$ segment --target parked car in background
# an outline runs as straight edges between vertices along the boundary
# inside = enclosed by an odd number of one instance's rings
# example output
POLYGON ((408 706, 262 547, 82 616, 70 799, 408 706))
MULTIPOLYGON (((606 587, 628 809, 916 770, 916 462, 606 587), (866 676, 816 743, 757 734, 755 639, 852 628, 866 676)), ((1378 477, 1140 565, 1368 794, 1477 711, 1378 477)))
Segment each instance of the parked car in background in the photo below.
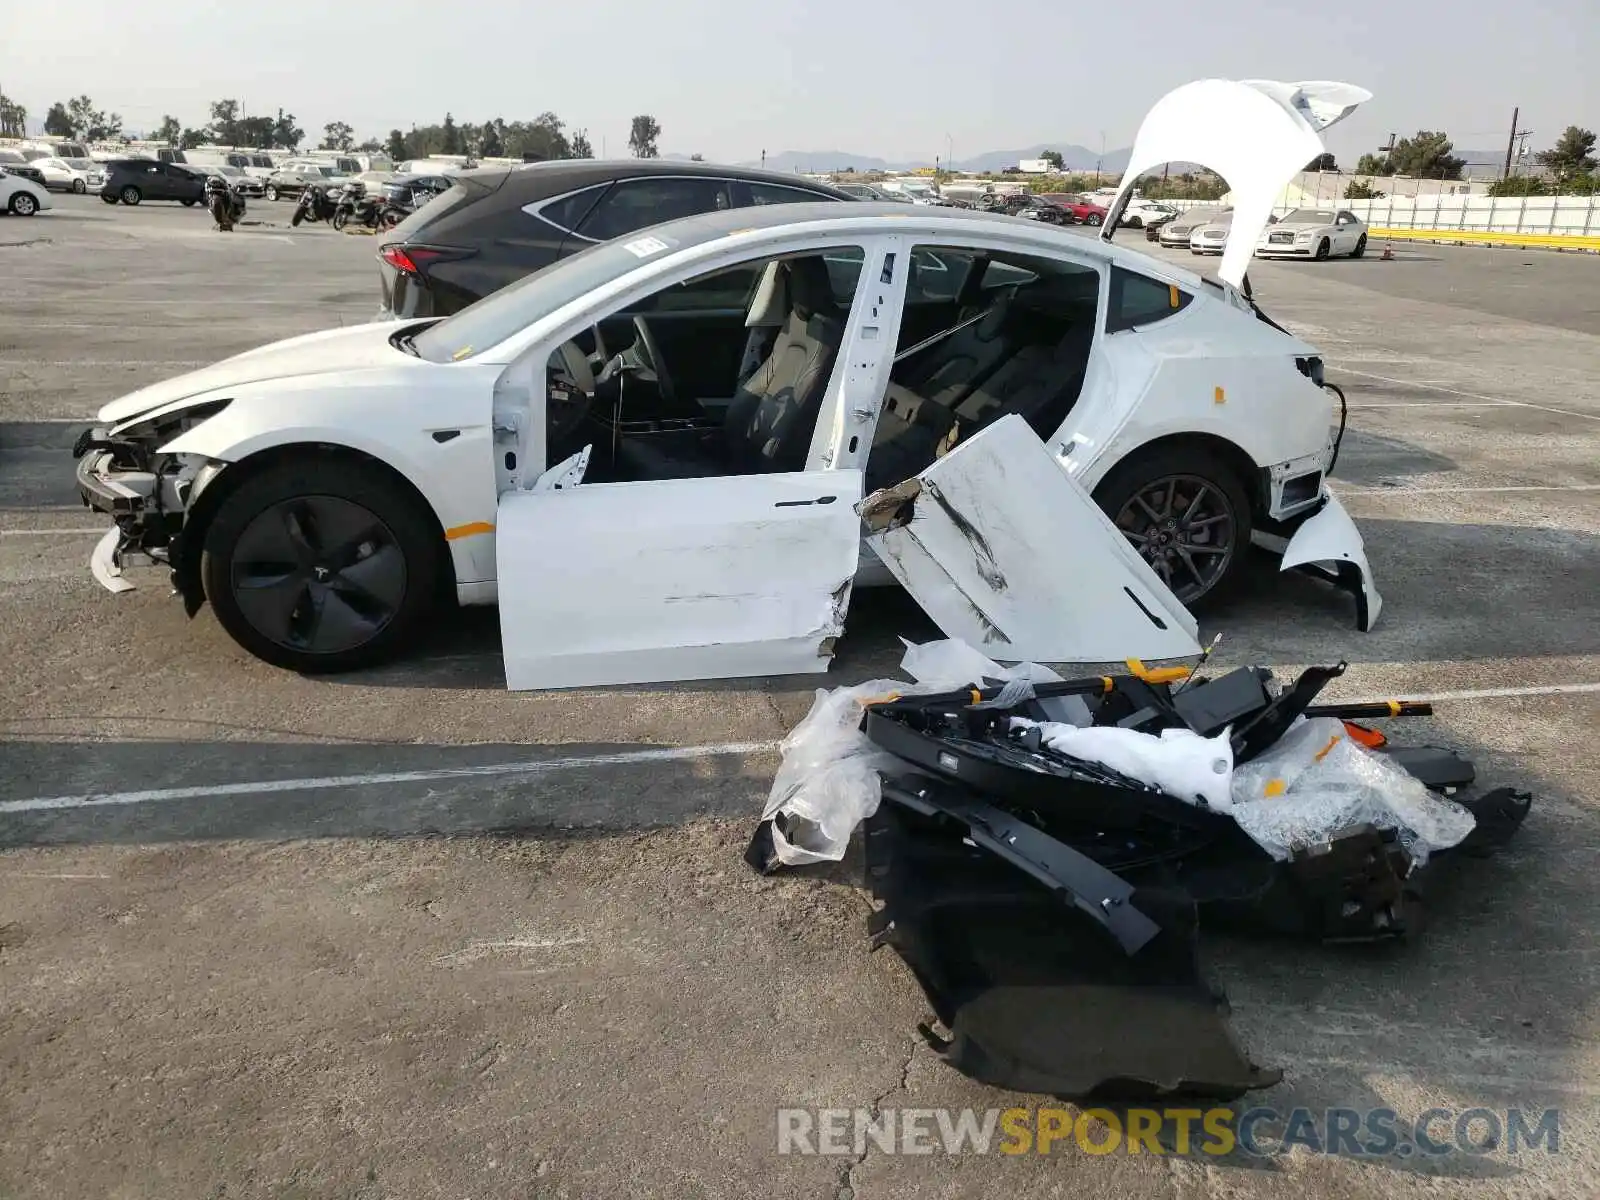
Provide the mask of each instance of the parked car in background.
POLYGON ((421 206, 449 191, 456 182, 454 178, 438 174, 403 174, 387 178, 381 185, 382 196, 390 203, 410 210, 421 206))
POLYGON ((265 194, 265 185, 262 180, 245 172, 242 168, 224 165, 211 168, 207 174, 219 176, 224 179, 232 190, 241 196, 251 199, 263 198, 265 194))
POLYGON ((14 174, 7 168, 0 168, 0 211, 19 216, 30 216, 52 207, 47 190, 43 185, 29 178, 14 174))
POLYGON ((308 184, 326 184, 342 178, 334 165, 309 161, 291 161, 282 165, 264 180, 264 192, 266 200, 296 199, 308 184))
POLYGON ((87 158, 71 159, 45 157, 34 160, 31 165, 42 173, 44 185, 50 190, 83 194, 92 191, 98 192, 104 181, 104 172, 101 165, 87 158))
POLYGON ((1029 196, 1023 204, 1014 210, 1008 209, 1014 215, 1048 224, 1064 226, 1075 223, 1075 217, 1067 208, 1042 196, 1029 196))
POLYGON ((910 197, 900 192, 890 192, 867 183, 833 183, 833 187, 856 199, 866 201, 886 201, 906 203, 912 202, 910 197))
POLYGON ((1175 217, 1179 210, 1173 206, 1156 201, 1141 198, 1130 201, 1120 223, 1122 227, 1133 228, 1140 228, 1175 217))
POLYGON ((20 151, 12 150, 0 150, 0 169, 11 175, 28 180, 42 187, 46 187, 46 180, 41 170, 20 151))
POLYGON ((1198 255, 1209 254, 1221 255, 1225 249, 1232 218, 1232 213, 1225 213, 1216 219, 1192 228, 1189 244, 1191 252, 1198 255))
POLYGON ((816 200, 852 201, 854 197, 827 184, 777 173, 681 161, 631 159, 627 160, 562 160, 471 171, 454 175, 452 189, 414 213, 385 237, 379 251, 383 312, 397 317, 446 316, 521 278, 581 250, 680 217, 726 209, 816 200))
POLYGON ((107 204, 137 205, 147 200, 175 201, 190 207, 200 202, 204 194, 205 168, 148 159, 118 159, 105 163, 106 174, 99 193, 107 204))
POLYGON ((1194 230, 1222 217, 1228 210, 1220 206, 1193 207, 1183 211, 1174 219, 1161 226, 1157 241, 1161 246, 1187 249, 1194 230))
POLYGON ((1367 225, 1348 210, 1313 209, 1301 208, 1292 211, 1265 230, 1257 244, 1255 253, 1262 257, 1309 257, 1320 260, 1341 255, 1359 259, 1366 251, 1367 225))
POLYGON ((1146 240, 1150 242, 1158 242, 1161 230, 1168 224, 1175 220, 1179 214, 1175 210, 1172 214, 1158 217, 1152 216, 1144 221, 1144 232, 1146 240))
POLYGON ((1057 205, 1068 213, 1074 223, 1080 223, 1091 226, 1100 226, 1104 221, 1107 211, 1103 205, 1093 202, 1082 196, 1070 193, 1041 193, 1038 198, 1057 205))

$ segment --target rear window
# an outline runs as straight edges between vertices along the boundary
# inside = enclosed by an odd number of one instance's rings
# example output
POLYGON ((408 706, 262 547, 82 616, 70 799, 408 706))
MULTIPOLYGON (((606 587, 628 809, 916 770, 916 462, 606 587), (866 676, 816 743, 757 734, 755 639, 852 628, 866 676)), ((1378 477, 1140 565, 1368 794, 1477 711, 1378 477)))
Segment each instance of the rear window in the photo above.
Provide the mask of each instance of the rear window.
POLYGON ((781 185, 753 182, 748 185, 751 205, 795 203, 814 203, 832 200, 833 197, 802 189, 781 185))
POLYGON ((1110 291, 1106 331, 1112 333, 1144 326, 1171 316, 1187 307, 1193 297, 1182 288, 1118 267, 1113 267, 1110 280, 1110 291))
POLYGON ((426 227, 436 224, 446 217, 458 214, 460 209, 470 203, 484 198, 492 194, 492 190, 479 182, 459 179, 452 187, 424 206, 415 211, 394 229, 394 241, 405 241, 417 238, 426 227))
POLYGON ((605 183, 582 190, 546 203, 531 206, 541 218, 563 230, 570 232, 576 229, 584 220, 610 184, 605 183))
POLYGON ((607 241, 657 224, 732 207, 725 180, 709 177, 652 177, 616 182, 575 231, 580 235, 598 241, 607 241))

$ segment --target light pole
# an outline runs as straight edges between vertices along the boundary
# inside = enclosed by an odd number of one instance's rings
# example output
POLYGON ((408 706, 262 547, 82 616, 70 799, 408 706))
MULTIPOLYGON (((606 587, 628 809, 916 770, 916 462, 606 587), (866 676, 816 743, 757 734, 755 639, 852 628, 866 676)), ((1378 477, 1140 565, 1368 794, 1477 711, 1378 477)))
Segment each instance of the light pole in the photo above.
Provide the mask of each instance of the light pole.
POLYGON ((1103 129, 1100 133, 1100 153, 1097 159, 1096 176, 1096 184, 1099 185, 1105 150, 1106 133, 1103 129))
POLYGON ((946 169, 953 171, 953 142, 950 134, 946 134, 947 149, 945 159, 946 169))

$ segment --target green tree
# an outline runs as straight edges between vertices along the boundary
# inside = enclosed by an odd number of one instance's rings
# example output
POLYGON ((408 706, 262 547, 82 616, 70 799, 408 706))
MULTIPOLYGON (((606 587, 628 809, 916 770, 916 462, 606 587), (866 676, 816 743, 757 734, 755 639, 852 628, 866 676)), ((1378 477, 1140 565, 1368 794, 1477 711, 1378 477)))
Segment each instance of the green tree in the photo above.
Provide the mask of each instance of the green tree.
POLYGON ((0 93, 0 136, 22 137, 26 136, 26 121, 27 111, 25 107, 0 93))
POLYGON ((375 138, 370 138, 353 147, 357 152, 365 154, 381 154, 384 150, 384 144, 375 138))
POLYGON ((1064 159, 1060 152, 1053 149, 1047 149, 1039 153, 1039 158, 1049 163, 1055 170, 1059 171, 1064 170, 1065 166, 1064 159))
POLYGON ((1558 180, 1563 182, 1574 177, 1591 173, 1599 164, 1595 156, 1596 133, 1573 125, 1567 128, 1551 149, 1541 152, 1538 156, 1539 160, 1558 180))
POLYGON ((161 123, 157 130, 150 135, 152 139, 163 142, 169 146, 175 147, 180 144, 183 132, 181 124, 176 117, 169 115, 164 115, 161 123))
POLYGON ((68 120, 72 127, 73 138, 82 141, 100 141, 118 136, 122 129, 122 120, 119 114, 106 112, 95 108, 89 96, 82 95, 68 101, 66 108, 68 120))
POLYGON ((1357 174, 1366 175, 1391 175, 1395 173, 1392 164, 1387 156, 1381 157, 1372 153, 1362 154, 1358 161, 1355 170, 1357 174))
POLYGON ((592 147, 586 135, 586 130, 578 130, 573 135, 570 146, 570 157, 577 159, 592 159, 594 156, 592 147))
POLYGON ((1304 170, 1322 172, 1339 172, 1335 156, 1329 152, 1325 152, 1307 164, 1304 170))
POLYGON ((1513 197, 1543 195, 1547 194, 1548 190, 1543 179, 1535 176, 1521 176, 1514 175, 1492 182, 1487 193, 1494 197, 1513 197))
POLYGON ((348 151, 353 147, 353 128, 347 123, 337 121, 324 125, 324 137, 319 148, 330 150, 348 151))
POLYGON ((661 126, 652 115, 642 114, 632 118, 629 140, 629 145, 634 157, 643 158, 659 158, 658 141, 661 132, 661 126))
POLYGON ((391 160, 398 163, 408 157, 408 152, 405 134, 398 128, 389 130, 385 146, 385 152, 391 160))
POLYGON ((287 114, 280 108, 270 130, 268 148, 281 148, 294 152, 305 137, 304 131, 297 126, 293 114, 287 114))
POLYGON ((1452 145, 1446 133, 1423 130, 1410 138, 1399 139, 1389 157, 1391 169, 1382 173, 1420 178, 1441 179, 1459 179, 1465 160, 1451 155, 1452 145))
POLYGON ((451 114, 447 113, 442 126, 442 139, 441 152, 450 155, 458 155, 462 153, 462 148, 460 132, 455 123, 451 114))
POLYGON ((55 102, 50 107, 44 120, 44 132, 50 136, 64 138, 71 138, 75 136, 75 131, 65 105, 60 102, 55 102))
POLYGON ((179 147, 186 150, 203 145, 210 139, 207 130, 187 128, 182 131, 179 141, 179 147))
POLYGON ((554 112, 547 111, 542 113, 531 122, 513 122, 506 127, 504 141, 506 154, 515 157, 531 157, 546 160, 572 157, 572 149, 564 132, 564 124, 554 112))
POLYGON ((504 157, 505 151, 503 132, 504 120, 496 119, 485 122, 478 139, 479 154, 486 158, 504 157))
POLYGON ((206 131, 209 138, 221 146, 240 145, 245 141, 240 123, 240 104, 235 98, 212 102, 209 106, 211 121, 206 131))
POLYGON ((1345 188, 1343 195, 1345 199, 1373 199, 1382 198, 1387 194, 1382 191, 1374 189, 1368 181, 1358 179, 1350 181, 1345 188))

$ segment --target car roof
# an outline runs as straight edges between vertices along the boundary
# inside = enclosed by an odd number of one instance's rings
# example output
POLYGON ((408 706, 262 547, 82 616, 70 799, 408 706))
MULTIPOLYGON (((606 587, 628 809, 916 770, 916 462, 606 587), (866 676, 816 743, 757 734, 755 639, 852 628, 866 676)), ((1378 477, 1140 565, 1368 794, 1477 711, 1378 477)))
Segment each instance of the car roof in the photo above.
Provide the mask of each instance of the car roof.
POLYGON ((677 243, 678 248, 790 225, 831 226, 842 236, 900 234, 937 243, 940 238, 971 238, 1011 243, 1018 253, 1026 253, 1031 248, 1062 248, 1102 259, 1131 270, 1183 280, 1193 287, 1200 283, 1200 276, 1188 269, 1153 257, 1139 250, 1072 233, 1052 225, 980 210, 938 206, 915 206, 902 203, 852 200, 847 204, 832 202, 771 204, 722 210, 683 218, 647 229, 649 234, 677 243))
POLYGON ((772 171, 688 160, 623 158, 619 159, 565 159, 462 171, 456 175, 497 189, 502 183, 535 196, 552 196, 621 178, 674 176, 726 178, 800 188, 833 196, 837 199, 854 198, 834 187, 806 177, 772 171))

